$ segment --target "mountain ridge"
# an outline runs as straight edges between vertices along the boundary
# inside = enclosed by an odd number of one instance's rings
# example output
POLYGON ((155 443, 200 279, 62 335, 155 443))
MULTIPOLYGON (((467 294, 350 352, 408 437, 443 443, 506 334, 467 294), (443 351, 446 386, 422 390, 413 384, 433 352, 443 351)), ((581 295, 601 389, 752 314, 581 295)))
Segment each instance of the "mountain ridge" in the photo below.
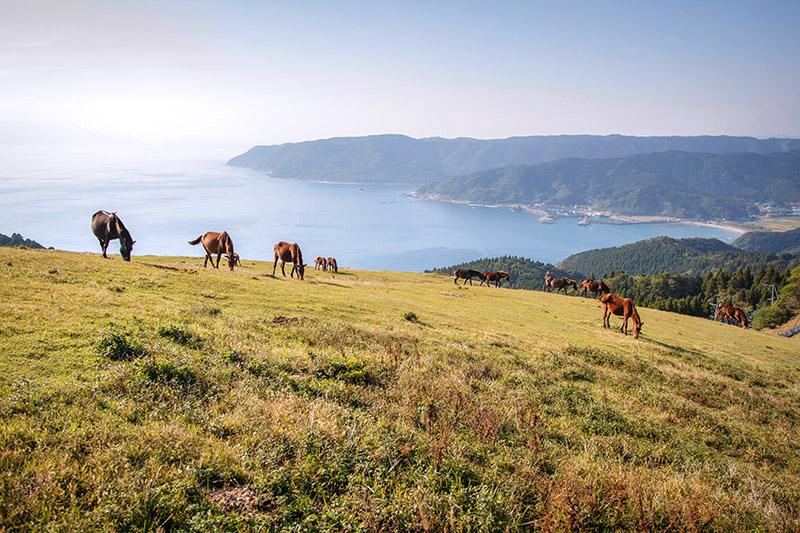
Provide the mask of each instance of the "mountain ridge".
POLYGON ((424 184, 451 176, 506 166, 541 163, 569 157, 578 157, 591 159, 617 157, 641 153, 675 150, 712 153, 760 153, 783 152, 800 149, 800 139, 759 139, 752 137, 714 136, 657 136, 645 137, 618 135, 568 135, 511 137, 504 139, 478 139, 463 137, 453 139, 430 137, 418 139, 399 134, 383 134, 358 137, 341 137, 254 147, 228 161, 228 165, 244 167, 267 173, 273 177, 322 181, 378 183, 405 183, 424 184))
POLYGON ((569 158, 533 165, 518 165, 492 169, 448 178, 422 186, 416 192, 417 197, 495 205, 534 205, 542 207, 587 206, 591 209, 629 215, 656 215, 683 218, 706 219, 726 219, 743 218, 757 212, 756 203, 800 202, 800 149, 788 152, 715 154, 674 151, 635 154, 616 158, 596 159, 569 158))

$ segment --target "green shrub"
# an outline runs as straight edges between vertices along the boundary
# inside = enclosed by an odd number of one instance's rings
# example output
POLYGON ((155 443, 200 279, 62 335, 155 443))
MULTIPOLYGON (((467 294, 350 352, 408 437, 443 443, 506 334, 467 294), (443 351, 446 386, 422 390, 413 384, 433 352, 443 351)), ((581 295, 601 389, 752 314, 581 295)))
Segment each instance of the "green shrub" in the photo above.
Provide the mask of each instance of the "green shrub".
POLYGON ((403 318, 408 321, 411 322, 419 322, 419 319, 417 315, 413 312, 410 311, 403 314, 403 318))
POLYGON ((185 326, 179 326, 171 323, 169 326, 163 326, 159 327, 158 332, 159 336, 169 339, 178 344, 191 347, 196 347, 199 343, 199 339, 194 334, 187 330, 185 326))
POLYGON ((753 327, 758 330, 766 328, 774 328, 788 321, 792 316, 792 312, 780 305, 776 305, 771 307, 765 307, 758 310, 754 316, 753 323, 753 327))
POLYGON ((95 353, 99 355, 115 361, 124 361, 138 358, 146 354, 147 350, 135 341, 128 338, 127 333, 104 328, 101 332, 102 336, 95 346, 95 353))
POLYGON ((143 363, 139 370, 140 374, 150 381, 155 382, 180 385, 186 387, 190 386, 198 381, 195 371, 190 367, 172 360, 162 359, 149 359, 143 363))

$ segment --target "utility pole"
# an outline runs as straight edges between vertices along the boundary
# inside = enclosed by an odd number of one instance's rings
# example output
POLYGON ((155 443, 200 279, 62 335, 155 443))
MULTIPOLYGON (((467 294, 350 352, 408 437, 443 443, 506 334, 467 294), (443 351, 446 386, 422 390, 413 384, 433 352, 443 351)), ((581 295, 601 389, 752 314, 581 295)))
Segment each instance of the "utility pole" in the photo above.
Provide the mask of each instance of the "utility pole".
POLYGON ((719 305, 720 304, 716 303, 709 302, 709 304, 714 310, 714 321, 717 322, 718 311, 719 305))
POLYGON ((774 306, 774 301, 776 293, 776 288, 774 284, 762 284, 765 288, 769 288, 771 291, 771 307, 774 306))

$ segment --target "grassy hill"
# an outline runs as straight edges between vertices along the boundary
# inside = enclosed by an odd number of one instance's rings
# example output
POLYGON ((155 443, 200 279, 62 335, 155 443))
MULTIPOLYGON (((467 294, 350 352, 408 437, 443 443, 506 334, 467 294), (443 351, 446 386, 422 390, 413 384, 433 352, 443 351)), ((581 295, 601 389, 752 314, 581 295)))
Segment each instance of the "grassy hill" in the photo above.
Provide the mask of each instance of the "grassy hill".
POLYGON ((0 249, 0 515, 7 530, 284 529, 309 530, 753 530, 796 531, 800 526, 800 362, 797 341, 669 313, 640 308, 644 326, 639 342, 603 327, 597 301, 538 292, 454 286, 451 277, 437 274, 349 271, 335 275, 309 270, 306 282, 270 275, 271 264, 248 262, 234 273, 199 268, 200 258, 135 257, 132 263, 69 252, 0 249))

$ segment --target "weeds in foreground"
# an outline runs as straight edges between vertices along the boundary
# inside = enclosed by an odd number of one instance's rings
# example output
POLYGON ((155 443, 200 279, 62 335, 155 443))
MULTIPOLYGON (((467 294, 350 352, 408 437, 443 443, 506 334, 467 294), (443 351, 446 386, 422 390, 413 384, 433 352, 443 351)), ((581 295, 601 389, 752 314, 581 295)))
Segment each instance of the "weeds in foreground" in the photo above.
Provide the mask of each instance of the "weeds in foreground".
MULTIPOLYGON (((636 342, 570 321, 581 334, 555 341, 546 338, 554 324, 517 325, 511 320, 487 321, 486 314, 531 313, 532 302, 514 293, 448 300, 458 309, 433 311, 442 299, 437 287, 428 297, 409 277, 405 292, 362 276, 345 290, 364 309, 333 314, 345 288, 322 285, 302 287, 313 292, 305 301, 297 285, 203 271, 184 285, 179 270, 162 270, 138 284, 117 278, 112 284, 129 288, 123 293, 98 292, 82 263, 53 265, 71 280, 70 297, 85 284, 88 298, 129 298, 143 306, 102 331, 61 302, 70 325, 61 329, 58 320, 43 321, 51 338, 39 359, 17 358, 60 377, 44 387, 36 374, 6 384, 0 404, 0 512, 7 530, 209 530, 656 531, 796 531, 800 525, 799 475, 800 373, 788 364, 770 369, 716 351, 636 342), (196 278, 253 293, 246 305, 227 300, 224 313, 195 312, 193 295, 196 278), (424 328, 398 317, 413 304, 432 326, 424 328), (55 366, 74 349, 84 358, 82 366, 55 366), (291 285, 291 307, 285 307, 284 285, 291 285), (294 314, 310 318, 274 320, 294 314)), ((30 339, 19 321, 0 335, 4 349, 30 339)), ((15 313, 27 312, 18 298, 7 306, 15 313)), ((135 278, 143 266, 123 265, 135 278)), ((580 306, 569 300, 567 312, 580 313, 580 306)), ((98 270, 115 267, 99 260, 98 270)))

